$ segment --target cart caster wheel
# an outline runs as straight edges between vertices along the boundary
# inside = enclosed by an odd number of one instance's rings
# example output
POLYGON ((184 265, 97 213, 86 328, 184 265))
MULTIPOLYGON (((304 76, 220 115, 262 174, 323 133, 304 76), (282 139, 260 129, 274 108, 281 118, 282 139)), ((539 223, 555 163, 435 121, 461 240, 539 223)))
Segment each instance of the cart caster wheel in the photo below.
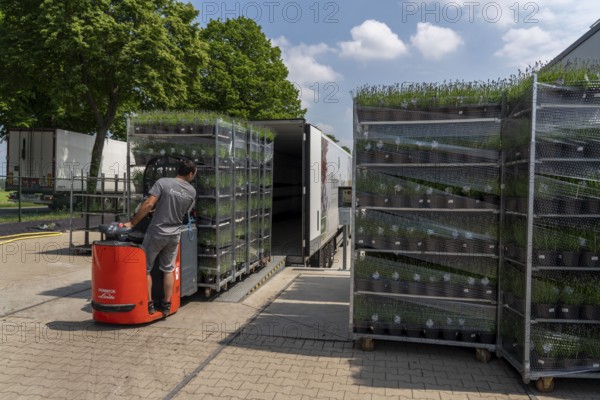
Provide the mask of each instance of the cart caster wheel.
POLYGON ((363 351, 369 352, 373 351, 375 347, 375 343, 373 339, 369 337, 364 337, 360 339, 359 338, 358 344, 363 351))
POLYGON ((487 349, 477 348, 476 351, 476 359, 480 362, 484 363, 488 363, 491 360, 492 356, 491 352, 487 349))
POLYGON ((205 291, 205 296, 206 298, 210 298, 211 296, 211 290, 210 288, 206 288, 205 291))
POLYGON ((554 381, 552 377, 544 377, 537 380, 536 379, 535 385, 537 390, 542 393, 549 393, 554 391, 555 387, 554 381))

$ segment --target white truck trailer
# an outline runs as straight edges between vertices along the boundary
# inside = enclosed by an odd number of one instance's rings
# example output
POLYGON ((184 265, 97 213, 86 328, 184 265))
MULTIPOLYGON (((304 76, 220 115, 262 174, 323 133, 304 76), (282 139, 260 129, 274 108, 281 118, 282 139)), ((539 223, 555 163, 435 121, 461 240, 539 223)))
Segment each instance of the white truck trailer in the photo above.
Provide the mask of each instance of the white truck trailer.
POLYGON ((286 255, 287 265, 300 265, 318 267, 330 267, 333 261, 333 256, 342 239, 342 227, 339 223, 338 204, 338 186, 352 186, 352 157, 318 128, 301 118, 291 120, 268 120, 252 121, 253 124, 264 126, 276 132, 274 144, 272 243, 272 254, 277 255, 286 255))
MULTIPOLYGON (((6 191, 20 191, 22 199, 42 204, 48 204, 50 208, 63 208, 69 204, 71 190, 75 193, 85 192, 88 176, 95 136, 59 129, 10 129, 7 135, 7 174, 6 191)), ((127 170, 127 143, 106 138, 99 172, 105 175, 106 179, 97 183, 97 193, 117 193, 124 188, 123 178, 127 170)))

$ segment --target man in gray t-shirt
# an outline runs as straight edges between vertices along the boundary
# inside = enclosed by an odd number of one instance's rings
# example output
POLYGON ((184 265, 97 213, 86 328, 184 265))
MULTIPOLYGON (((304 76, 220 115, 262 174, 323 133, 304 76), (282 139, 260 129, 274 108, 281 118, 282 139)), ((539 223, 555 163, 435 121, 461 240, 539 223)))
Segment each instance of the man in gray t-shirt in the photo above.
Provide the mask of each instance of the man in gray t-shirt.
POLYGON ((151 272, 157 257, 160 270, 164 272, 164 296, 161 302, 161 310, 167 316, 170 311, 170 303, 175 279, 173 274, 180 238, 180 234, 184 216, 193 209, 197 190, 190 184, 194 179, 196 172, 196 166, 194 162, 189 160, 184 162, 179 166, 176 178, 160 178, 149 191, 149 196, 142 204, 132 220, 123 226, 132 227, 142 220, 154 207, 154 213, 142 244, 146 254, 146 267, 148 286, 148 313, 153 314, 155 310, 152 298, 152 281, 151 272))

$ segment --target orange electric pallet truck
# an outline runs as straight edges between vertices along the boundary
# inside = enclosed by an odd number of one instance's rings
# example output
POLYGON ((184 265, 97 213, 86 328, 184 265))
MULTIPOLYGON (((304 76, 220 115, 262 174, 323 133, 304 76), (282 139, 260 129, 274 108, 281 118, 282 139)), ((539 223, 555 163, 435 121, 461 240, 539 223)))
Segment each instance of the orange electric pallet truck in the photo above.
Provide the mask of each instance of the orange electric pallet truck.
MULTIPOLYGON (((148 314, 148 290, 146 274, 146 254, 141 246, 149 220, 149 218, 132 229, 123 227, 118 222, 99 226, 99 230, 105 235, 105 240, 95 241, 92 246, 92 316, 94 321, 115 324, 142 324, 166 317, 159 309, 153 314, 148 314)), ((197 233, 195 224, 191 221, 182 227, 180 244, 174 272, 175 278, 170 314, 176 313, 180 306, 181 297, 194 294, 198 289, 197 233)), ((156 264, 152 271, 152 299, 158 305, 164 294, 163 283, 163 273, 156 264)), ((163 166, 167 163, 175 164, 180 160, 168 157, 157 160, 162 170, 169 170, 163 166)), ((150 163, 148 169, 152 170, 150 163)), ((154 173, 154 179, 158 178, 154 173)))
MULTIPOLYGON (((154 314, 148 314, 148 288, 146 274, 146 256, 141 244, 144 237, 115 223, 99 227, 106 236, 107 240, 93 242, 92 251, 92 316, 95 321, 116 324, 138 324, 150 322, 165 317, 158 309, 154 314)), ((197 291, 196 230, 195 225, 191 230, 187 227, 183 230, 174 272, 175 281, 171 302, 171 315, 179 309, 181 296, 190 295, 197 291), (182 278, 187 280, 182 283, 182 278)), ((156 266, 152 269, 153 286, 152 299, 157 305, 163 297, 163 272, 156 266)))

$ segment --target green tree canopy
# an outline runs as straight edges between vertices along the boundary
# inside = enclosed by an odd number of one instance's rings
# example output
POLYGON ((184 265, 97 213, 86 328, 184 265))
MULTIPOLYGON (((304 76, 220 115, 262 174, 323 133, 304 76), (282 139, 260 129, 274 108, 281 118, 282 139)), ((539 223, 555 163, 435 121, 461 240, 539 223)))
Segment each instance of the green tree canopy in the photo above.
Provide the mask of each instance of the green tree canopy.
POLYGON ((225 21, 213 20, 202 30, 201 37, 209 46, 209 62, 202 72, 202 90, 195 101, 198 108, 223 112, 230 115, 247 119, 282 119, 303 117, 306 112, 301 106, 298 90, 287 80, 288 71, 281 59, 281 52, 278 47, 274 47, 254 21, 244 17, 229 19, 225 21))
POLYGON ((0 0, 0 53, 3 57, 0 66, 0 124, 4 127, 60 127, 77 131, 97 134, 92 156, 90 175, 97 176, 106 133, 110 129, 118 133, 118 125, 113 126, 116 117, 130 111, 142 109, 185 107, 191 94, 201 90, 200 71, 206 61, 205 47, 200 38, 200 29, 195 20, 198 14, 192 5, 169 0, 0 0))

